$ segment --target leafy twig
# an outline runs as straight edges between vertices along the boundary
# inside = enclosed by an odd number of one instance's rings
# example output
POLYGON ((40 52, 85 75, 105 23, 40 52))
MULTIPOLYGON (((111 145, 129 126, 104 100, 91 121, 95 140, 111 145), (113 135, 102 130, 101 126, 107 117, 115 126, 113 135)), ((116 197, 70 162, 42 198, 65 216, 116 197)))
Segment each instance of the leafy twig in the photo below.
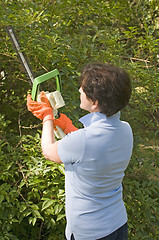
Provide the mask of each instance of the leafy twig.
POLYGON ((26 129, 32 129, 37 128, 42 125, 40 124, 42 123, 32 126, 27 126, 29 127, 25 126, 21 126, 21 128, 26 129))

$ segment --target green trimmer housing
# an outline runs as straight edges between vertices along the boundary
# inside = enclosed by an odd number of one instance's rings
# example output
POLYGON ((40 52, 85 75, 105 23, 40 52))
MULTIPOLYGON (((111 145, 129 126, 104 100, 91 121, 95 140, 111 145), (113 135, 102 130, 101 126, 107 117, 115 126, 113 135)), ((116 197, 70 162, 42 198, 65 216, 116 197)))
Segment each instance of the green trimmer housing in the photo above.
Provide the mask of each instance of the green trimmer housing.
POLYGON ((56 69, 55 69, 51 71, 35 78, 33 84, 31 96, 33 101, 36 101, 37 99, 38 94, 39 90, 39 88, 40 84, 52 78, 55 78, 56 80, 56 90, 60 92, 60 82, 61 78, 58 70, 56 69))
MULTIPOLYGON (((60 79, 61 81, 60 75, 57 69, 42 75, 34 79, 31 96, 33 101, 40 101, 39 96, 39 88, 40 84, 52 78, 55 78, 56 80, 56 91, 52 92, 44 92, 49 101, 51 106, 52 106, 53 110, 54 117, 56 118, 60 116, 58 112, 58 109, 64 106, 65 104, 60 92, 60 79)), ((60 127, 56 126, 56 130, 54 130, 55 136, 60 139, 64 137, 66 135, 60 127)))

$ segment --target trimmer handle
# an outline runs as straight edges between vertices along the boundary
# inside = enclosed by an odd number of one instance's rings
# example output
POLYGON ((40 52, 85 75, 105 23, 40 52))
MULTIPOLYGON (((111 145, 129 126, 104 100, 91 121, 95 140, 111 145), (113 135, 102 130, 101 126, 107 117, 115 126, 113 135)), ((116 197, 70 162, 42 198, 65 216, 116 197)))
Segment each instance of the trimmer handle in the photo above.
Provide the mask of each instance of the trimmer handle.
POLYGON ((56 68, 55 70, 53 70, 49 72, 37 77, 34 79, 32 91, 31 96, 33 101, 36 101, 37 99, 38 94, 39 90, 39 85, 44 82, 50 79, 55 77, 56 79, 56 90, 60 92, 60 80, 61 80, 59 72, 56 68))
MULTIPOLYGON (((40 84, 52 78, 56 78, 56 91, 54 92, 48 93, 50 92, 45 92, 46 96, 48 99, 53 109, 53 113, 55 118, 58 117, 58 111, 57 109, 64 106, 65 104, 65 103, 61 95, 60 90, 60 80, 61 80, 59 72, 56 68, 55 70, 52 71, 44 74, 34 79, 31 96, 33 101, 40 101, 39 94, 39 88, 40 84)), ((61 128, 57 126, 56 129, 55 131, 54 129, 55 136, 60 139, 64 137, 66 135, 61 128)))

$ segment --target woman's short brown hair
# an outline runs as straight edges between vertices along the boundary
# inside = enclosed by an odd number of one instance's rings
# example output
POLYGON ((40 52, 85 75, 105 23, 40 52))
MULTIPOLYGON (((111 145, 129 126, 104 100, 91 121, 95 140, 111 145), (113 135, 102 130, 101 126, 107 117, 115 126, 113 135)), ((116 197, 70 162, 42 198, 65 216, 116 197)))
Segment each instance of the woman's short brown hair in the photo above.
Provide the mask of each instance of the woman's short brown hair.
POLYGON ((131 82, 128 74, 122 69, 116 66, 110 64, 104 63, 95 63, 85 66, 81 74, 80 78, 80 82, 81 86, 87 97, 93 101, 93 102, 98 101, 98 106, 100 110, 100 112, 106 114, 107 117, 111 116, 116 113, 122 109, 128 104, 131 94, 131 82))

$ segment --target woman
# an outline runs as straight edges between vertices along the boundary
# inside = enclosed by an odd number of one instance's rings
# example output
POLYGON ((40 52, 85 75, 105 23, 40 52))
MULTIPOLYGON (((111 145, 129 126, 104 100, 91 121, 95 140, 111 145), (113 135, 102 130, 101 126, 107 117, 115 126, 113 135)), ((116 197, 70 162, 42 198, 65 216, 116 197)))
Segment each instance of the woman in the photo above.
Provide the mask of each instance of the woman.
POLYGON ((84 126, 82 129, 78 129, 72 125, 72 123, 63 113, 59 119, 54 119, 52 109, 44 93, 41 94, 41 103, 32 101, 30 94, 28 97, 28 109, 37 117, 43 120, 43 126, 41 143, 44 157, 49 160, 59 163, 65 164, 65 182, 66 204, 66 217, 67 221, 66 232, 66 236, 67 240, 73 239, 78 240, 128 240, 127 215, 122 196, 122 181, 124 176, 124 172, 127 167, 132 154, 133 142, 133 137, 130 125, 126 122, 120 120, 120 111, 128 104, 131 93, 131 83, 128 74, 121 68, 109 64, 95 63, 86 66, 83 70, 80 77, 81 86, 79 90, 81 103, 80 107, 90 113, 80 119, 84 126), (54 126, 60 126, 67 135, 61 140, 55 142, 54 131, 54 126))

